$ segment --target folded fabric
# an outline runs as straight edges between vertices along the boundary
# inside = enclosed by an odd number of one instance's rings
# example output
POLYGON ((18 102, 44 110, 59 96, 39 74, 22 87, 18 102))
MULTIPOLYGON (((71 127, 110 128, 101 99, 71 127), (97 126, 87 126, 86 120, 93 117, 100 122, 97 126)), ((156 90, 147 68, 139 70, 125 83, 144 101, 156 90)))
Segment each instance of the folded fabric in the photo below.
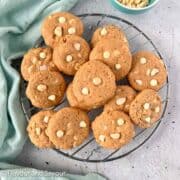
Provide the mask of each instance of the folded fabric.
MULTIPOLYGON (((37 176, 39 175, 44 176, 49 173, 49 175, 55 175, 55 173, 43 172, 34 169, 26 168, 21 168, 18 166, 7 164, 2 162, 12 161, 21 151, 26 139, 26 121, 22 109, 20 102, 19 87, 20 81, 20 77, 17 71, 11 67, 10 62, 17 57, 22 56, 27 50, 33 46, 35 42, 40 36, 40 26, 44 17, 53 12, 60 11, 66 11, 72 8, 76 4, 78 0, 10 0, 4 0, 0 2, 0 83, 0 110, 1 108, 0 118, 0 169, 4 169, 0 171, 1 179, 9 179, 13 176, 20 175, 22 171, 28 174, 26 175, 37 176)), ((65 175, 63 179, 81 179, 80 176, 73 176, 69 177, 65 175)), ((95 177, 90 179, 96 179, 95 177)))

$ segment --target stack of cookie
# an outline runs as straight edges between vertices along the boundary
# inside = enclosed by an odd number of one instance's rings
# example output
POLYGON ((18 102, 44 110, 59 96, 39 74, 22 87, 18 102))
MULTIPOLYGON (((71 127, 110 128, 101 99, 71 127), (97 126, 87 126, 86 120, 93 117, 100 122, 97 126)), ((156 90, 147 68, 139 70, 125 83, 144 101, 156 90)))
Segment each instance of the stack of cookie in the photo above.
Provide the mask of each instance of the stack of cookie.
POLYGON ((144 128, 150 127, 160 118, 162 106, 160 97, 157 92, 166 83, 167 73, 162 60, 151 52, 143 51, 138 52, 132 56, 126 36, 120 28, 113 25, 108 25, 99 28, 94 32, 90 46, 81 36, 83 33, 83 24, 79 18, 69 13, 64 12, 62 13, 56 13, 49 16, 44 20, 42 27, 42 35, 47 46, 30 49, 24 56, 21 67, 22 76, 28 83, 26 94, 33 106, 44 109, 31 117, 27 129, 31 142, 40 148, 46 148, 69 149, 78 146, 83 143, 88 136, 91 128, 98 144, 105 148, 119 148, 131 141, 135 133, 134 129, 134 125, 144 128), (88 116, 88 112, 98 108, 104 106, 103 112, 91 123, 88 116), (58 111, 51 110, 62 102, 65 93, 70 106, 63 108, 58 111), (117 82, 127 77, 130 85, 117 85, 117 82), (64 74, 74 77, 71 83, 67 84, 64 78, 64 74))

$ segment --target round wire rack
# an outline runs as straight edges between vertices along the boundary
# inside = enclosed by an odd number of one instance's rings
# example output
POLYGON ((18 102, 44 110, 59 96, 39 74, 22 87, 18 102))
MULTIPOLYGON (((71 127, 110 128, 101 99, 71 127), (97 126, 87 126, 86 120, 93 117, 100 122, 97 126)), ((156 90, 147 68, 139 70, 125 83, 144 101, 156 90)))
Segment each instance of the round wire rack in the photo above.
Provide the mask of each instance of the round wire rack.
MULTIPOLYGON (((159 126, 165 114, 166 109, 168 101, 169 85, 167 77, 167 82, 165 86, 159 91, 159 93, 163 100, 163 110, 162 115, 160 120, 150 128, 146 129, 142 129, 135 127, 136 132, 135 136, 131 142, 125 146, 119 149, 113 150, 108 150, 101 147, 96 143, 93 137, 92 132, 91 133, 86 141, 81 145, 77 147, 70 150, 59 150, 55 149, 56 152, 70 158, 81 161, 88 162, 105 162, 115 160, 124 157, 133 152, 142 146, 146 142, 147 142, 157 129, 159 126)), ((113 24, 120 27, 125 33, 128 39, 130 46, 131 52, 133 53, 139 50, 145 50, 152 51, 162 59, 163 59, 160 53, 149 37, 141 31, 141 30, 131 23, 121 18, 109 15, 103 14, 83 14, 78 16, 80 17, 84 23, 85 31, 84 38, 88 41, 90 41, 92 34, 97 27, 102 26, 106 24, 113 24)), ((27 98, 25 94, 25 90, 27 86, 27 82, 22 80, 21 83, 20 93, 21 95, 21 102, 25 117, 28 121, 32 115, 40 110, 32 106, 30 102, 27 98)), ((92 121, 96 116, 102 112, 102 108, 89 112, 89 116, 92 121)), ((53 108, 56 110, 61 109, 61 108, 69 105, 67 101, 65 96, 61 103, 56 107, 53 108)), ((35 46, 36 47, 44 46, 44 43, 42 37, 37 42, 35 46)), ((20 72, 20 65, 21 61, 17 61, 14 67, 20 72)), ((64 76, 68 84, 72 79, 72 77, 64 76)), ((118 82, 118 84, 127 84, 127 80, 123 80, 118 82)), ((164 59, 164 63, 167 64, 167 63, 164 59)))

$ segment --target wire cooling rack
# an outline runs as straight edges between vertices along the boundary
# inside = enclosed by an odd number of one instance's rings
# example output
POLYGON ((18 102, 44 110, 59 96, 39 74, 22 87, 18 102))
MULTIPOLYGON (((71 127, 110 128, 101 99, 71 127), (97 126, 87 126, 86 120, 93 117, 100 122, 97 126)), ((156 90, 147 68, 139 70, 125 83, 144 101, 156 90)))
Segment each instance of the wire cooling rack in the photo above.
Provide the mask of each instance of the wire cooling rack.
MULTIPOLYGON (((82 145, 71 150, 54 150, 58 152, 58 153, 68 157, 74 159, 87 162, 103 162, 115 160, 124 157, 133 152, 142 146, 146 142, 147 142, 157 129, 159 126, 165 114, 166 109, 168 101, 168 92, 169 88, 168 77, 167 79, 167 83, 159 92, 163 100, 163 110, 161 118, 152 128, 146 129, 135 128, 136 134, 132 141, 127 145, 119 149, 113 150, 108 150, 101 147, 96 143, 91 133, 89 137, 82 145)), ((113 16, 104 14, 83 14, 78 16, 82 19, 83 23, 84 21, 85 31, 84 38, 88 41, 90 41, 92 34, 97 27, 102 26, 106 24, 113 24, 122 28, 124 32, 125 32, 129 42, 131 51, 133 53, 139 50, 148 50, 153 52, 158 55, 162 59, 163 59, 160 53, 149 37, 142 32, 139 28, 127 21, 118 17, 113 16)), ((40 110, 32 106, 30 102, 25 95, 25 91, 27 84, 26 82, 22 80, 20 90, 21 98, 21 102, 25 117, 28 121, 32 115, 40 110)), ((94 110, 89 113, 90 118, 93 120, 103 109, 97 109, 99 110, 94 110)), ((54 108, 55 110, 59 109, 68 105, 66 98, 65 96, 61 104, 54 108)), ((20 64, 21 62, 18 58, 18 61, 13 61, 15 62, 14 66, 19 72, 20 68, 20 64)), ((37 42, 35 47, 44 46, 42 38, 37 42)), ((67 83, 70 82, 72 78, 65 76, 67 83)), ((124 81, 119 81, 118 84, 127 84, 126 80, 124 81)), ((167 63, 164 59, 164 63, 167 64, 167 63)))

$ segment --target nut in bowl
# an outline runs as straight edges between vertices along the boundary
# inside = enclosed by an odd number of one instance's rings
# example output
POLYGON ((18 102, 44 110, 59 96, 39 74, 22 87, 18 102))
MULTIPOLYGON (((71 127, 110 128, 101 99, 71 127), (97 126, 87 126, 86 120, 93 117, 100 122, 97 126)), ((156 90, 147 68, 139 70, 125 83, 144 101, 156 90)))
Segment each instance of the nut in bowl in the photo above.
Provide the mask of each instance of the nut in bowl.
POLYGON ((143 13, 155 6, 159 1, 160 0, 110 0, 114 7, 118 9, 119 11, 130 14, 138 14, 143 13))

